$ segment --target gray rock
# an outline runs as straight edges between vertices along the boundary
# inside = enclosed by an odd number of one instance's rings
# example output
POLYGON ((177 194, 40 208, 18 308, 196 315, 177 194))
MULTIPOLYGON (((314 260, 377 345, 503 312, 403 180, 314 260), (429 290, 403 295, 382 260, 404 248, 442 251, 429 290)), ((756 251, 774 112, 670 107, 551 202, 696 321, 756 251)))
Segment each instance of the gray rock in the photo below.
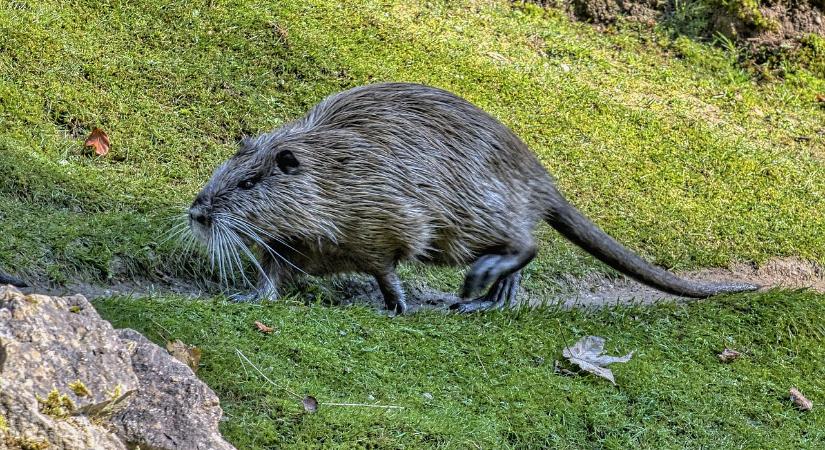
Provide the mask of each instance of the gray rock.
POLYGON ((137 388, 139 382, 131 369, 131 361, 129 353, 110 324, 102 320, 92 306, 83 296, 53 297, 38 295, 23 295, 15 290, 0 288, 0 342, 5 362, 0 369, 0 378, 5 386, 13 385, 20 389, 45 397, 53 388, 69 397, 82 414, 95 415, 121 402, 137 388), (85 390, 79 387, 78 381, 84 386, 85 390), (86 395, 77 395, 79 390, 86 395))
POLYGON ((133 330, 114 330, 110 324, 102 319, 83 296, 57 297, 24 294, 12 287, 0 287, 0 450, 24 448, 73 449, 122 449, 139 447, 143 449, 230 449, 234 448, 220 437, 218 425, 222 412, 216 395, 186 366, 133 330))
POLYGON ((199 380, 188 366, 170 356, 166 350, 156 345, 136 331, 129 329, 118 330, 120 338, 132 348, 132 364, 140 383, 137 395, 132 398, 128 407, 115 415, 111 421, 118 433, 131 446, 137 445, 142 449, 205 449, 226 450, 235 448, 223 440, 217 429, 222 413, 218 398, 211 389, 199 380))

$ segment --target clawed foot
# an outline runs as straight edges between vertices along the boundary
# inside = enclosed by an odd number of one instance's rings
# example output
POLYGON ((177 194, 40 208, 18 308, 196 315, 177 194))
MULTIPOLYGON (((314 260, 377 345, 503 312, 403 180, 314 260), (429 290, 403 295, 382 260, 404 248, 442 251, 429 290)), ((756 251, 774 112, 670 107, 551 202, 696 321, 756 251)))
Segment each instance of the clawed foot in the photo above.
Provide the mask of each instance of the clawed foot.
POLYGON ((400 315, 404 314, 407 310, 407 306, 406 302, 402 299, 402 300, 397 302, 393 304, 386 304, 387 311, 395 315, 400 315))
MULTIPOLYGON (((507 256, 495 254, 492 254, 483 256, 476 261, 467 273, 460 294, 462 298, 467 298, 489 285, 495 280, 499 278, 502 272, 503 266, 502 262, 507 256)), ((489 293, 480 298, 486 297, 489 293)))
POLYGON ((461 291, 461 298, 469 298, 491 284, 493 284, 485 296, 496 303, 502 295, 507 295, 505 290, 503 294, 495 292, 496 284, 500 283, 519 271, 535 257, 536 252, 535 247, 527 246, 520 250, 502 254, 486 254, 477 259, 467 273, 461 291))
POLYGON ((470 301, 456 303, 450 306, 450 309, 460 313, 470 313, 474 312, 501 309, 505 307, 513 308, 517 305, 516 298, 522 272, 518 271, 495 282, 488 292, 482 296, 470 301))

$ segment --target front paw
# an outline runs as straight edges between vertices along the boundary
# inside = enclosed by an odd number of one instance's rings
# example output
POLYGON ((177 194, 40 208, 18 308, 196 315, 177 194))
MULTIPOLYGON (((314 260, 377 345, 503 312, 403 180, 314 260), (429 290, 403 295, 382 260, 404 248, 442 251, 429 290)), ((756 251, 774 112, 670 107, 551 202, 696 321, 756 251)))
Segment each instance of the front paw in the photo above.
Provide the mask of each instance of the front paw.
POLYGON ((408 308, 406 302, 403 300, 393 303, 385 303, 386 308, 390 314, 396 316, 405 314, 408 308))

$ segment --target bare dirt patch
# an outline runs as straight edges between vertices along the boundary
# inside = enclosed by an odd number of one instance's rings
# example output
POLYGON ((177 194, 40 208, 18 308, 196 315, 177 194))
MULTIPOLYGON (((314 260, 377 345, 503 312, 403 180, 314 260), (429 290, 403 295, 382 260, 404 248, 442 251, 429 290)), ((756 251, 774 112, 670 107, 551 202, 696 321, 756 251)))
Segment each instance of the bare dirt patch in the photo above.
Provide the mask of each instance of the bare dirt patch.
POLYGON ((705 269, 684 274, 687 278, 712 281, 727 279, 738 281, 747 281, 769 287, 778 287, 790 289, 808 288, 821 293, 825 293, 825 267, 814 262, 804 260, 797 258, 790 257, 773 259, 758 267, 750 264, 737 264, 728 269, 705 269))
MULTIPOLYGON (((663 301, 688 301, 692 300, 663 293, 624 277, 616 278, 596 276, 582 279, 571 279, 566 282, 568 289, 563 293, 548 296, 522 289, 519 295, 522 304, 531 306, 552 305, 568 308, 581 307, 601 307, 614 305, 651 304, 663 301)), ((763 288, 810 289, 825 294, 825 266, 793 257, 773 259, 760 266, 749 264, 737 264, 727 268, 713 268, 679 273, 685 278, 703 281, 738 281, 760 284, 763 288)), ((167 284, 153 284, 134 282, 126 282, 108 286, 99 286, 87 284, 74 284, 60 288, 35 287, 24 290, 53 295, 66 295, 80 293, 90 299, 120 295, 139 297, 168 294, 180 295, 194 299, 215 294, 180 279, 167 284)), ((330 305, 341 306, 358 304, 371 306, 380 311, 384 309, 383 299, 375 281, 367 276, 351 275, 320 281, 318 292, 300 292, 308 302, 322 301, 330 305)), ((405 281, 403 286, 407 294, 408 307, 411 312, 423 309, 448 310, 450 305, 461 300, 453 293, 446 293, 435 290, 414 281, 405 281)))
POLYGON ((615 23, 621 18, 651 26, 658 22, 664 22, 679 32, 682 27, 700 35, 692 37, 712 37, 719 33, 752 50, 774 49, 796 47, 805 36, 812 34, 825 37, 825 3, 821 0, 771 0, 754 3, 742 0, 721 1, 717 0, 701 0, 693 2, 682 2, 659 0, 532 0, 536 4, 564 9, 572 18, 602 27, 615 23))
MULTIPOLYGON (((556 305, 569 308, 576 307, 600 307, 613 305, 650 304, 662 301, 693 301, 689 299, 664 293, 624 277, 613 279, 601 276, 567 281, 569 290, 565 293, 548 298, 543 298, 535 293, 522 289, 519 295, 523 303, 531 306, 556 305)), ((816 263, 796 258, 776 258, 760 266, 752 264, 737 264, 727 268, 715 268, 684 272, 679 275, 689 279, 708 282, 735 281, 755 283, 766 289, 774 288, 795 289, 811 289, 825 294, 825 267, 816 263)), ((360 277, 345 277, 335 282, 335 293, 341 305, 367 303, 378 309, 383 309, 383 300, 373 280, 360 277)), ((411 311, 422 309, 447 309, 451 304, 461 300, 454 294, 440 292, 410 281, 404 285, 408 296, 407 301, 411 311)))
MULTIPOLYGON (((749 264, 736 264, 729 268, 713 268, 679 273, 688 279, 711 282, 726 281, 750 282, 763 286, 763 289, 777 288, 792 289, 811 289, 825 294, 825 268, 819 264, 797 258, 776 258, 760 266, 749 264)), ((690 301, 692 300, 663 293, 623 277, 618 279, 597 278, 574 281, 571 285, 574 289, 569 295, 560 297, 558 303, 567 307, 595 307, 619 304, 650 304, 661 301, 690 301)))

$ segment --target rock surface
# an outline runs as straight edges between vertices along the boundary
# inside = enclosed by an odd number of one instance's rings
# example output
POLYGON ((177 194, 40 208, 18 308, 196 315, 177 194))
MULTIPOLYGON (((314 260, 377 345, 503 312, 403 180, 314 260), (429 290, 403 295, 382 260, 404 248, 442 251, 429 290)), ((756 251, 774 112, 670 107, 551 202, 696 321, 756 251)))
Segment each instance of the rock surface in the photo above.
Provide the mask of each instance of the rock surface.
POLYGON ((191 369, 134 330, 116 330, 99 316, 92 306, 83 296, 57 297, 24 294, 12 287, 0 287, 0 449, 128 449, 234 449, 219 435, 218 426, 222 413, 217 396, 195 376, 191 369))
POLYGON ((129 442, 138 443, 141 449, 171 449, 175 448, 227 450, 234 448, 223 440, 217 430, 222 413, 218 398, 211 389, 195 377, 191 369, 176 359, 171 358, 167 350, 156 345, 139 333, 130 329, 117 330, 121 340, 130 346, 133 367, 139 379, 139 387, 136 394, 127 407, 116 413, 111 421, 117 430, 117 434, 129 442))

